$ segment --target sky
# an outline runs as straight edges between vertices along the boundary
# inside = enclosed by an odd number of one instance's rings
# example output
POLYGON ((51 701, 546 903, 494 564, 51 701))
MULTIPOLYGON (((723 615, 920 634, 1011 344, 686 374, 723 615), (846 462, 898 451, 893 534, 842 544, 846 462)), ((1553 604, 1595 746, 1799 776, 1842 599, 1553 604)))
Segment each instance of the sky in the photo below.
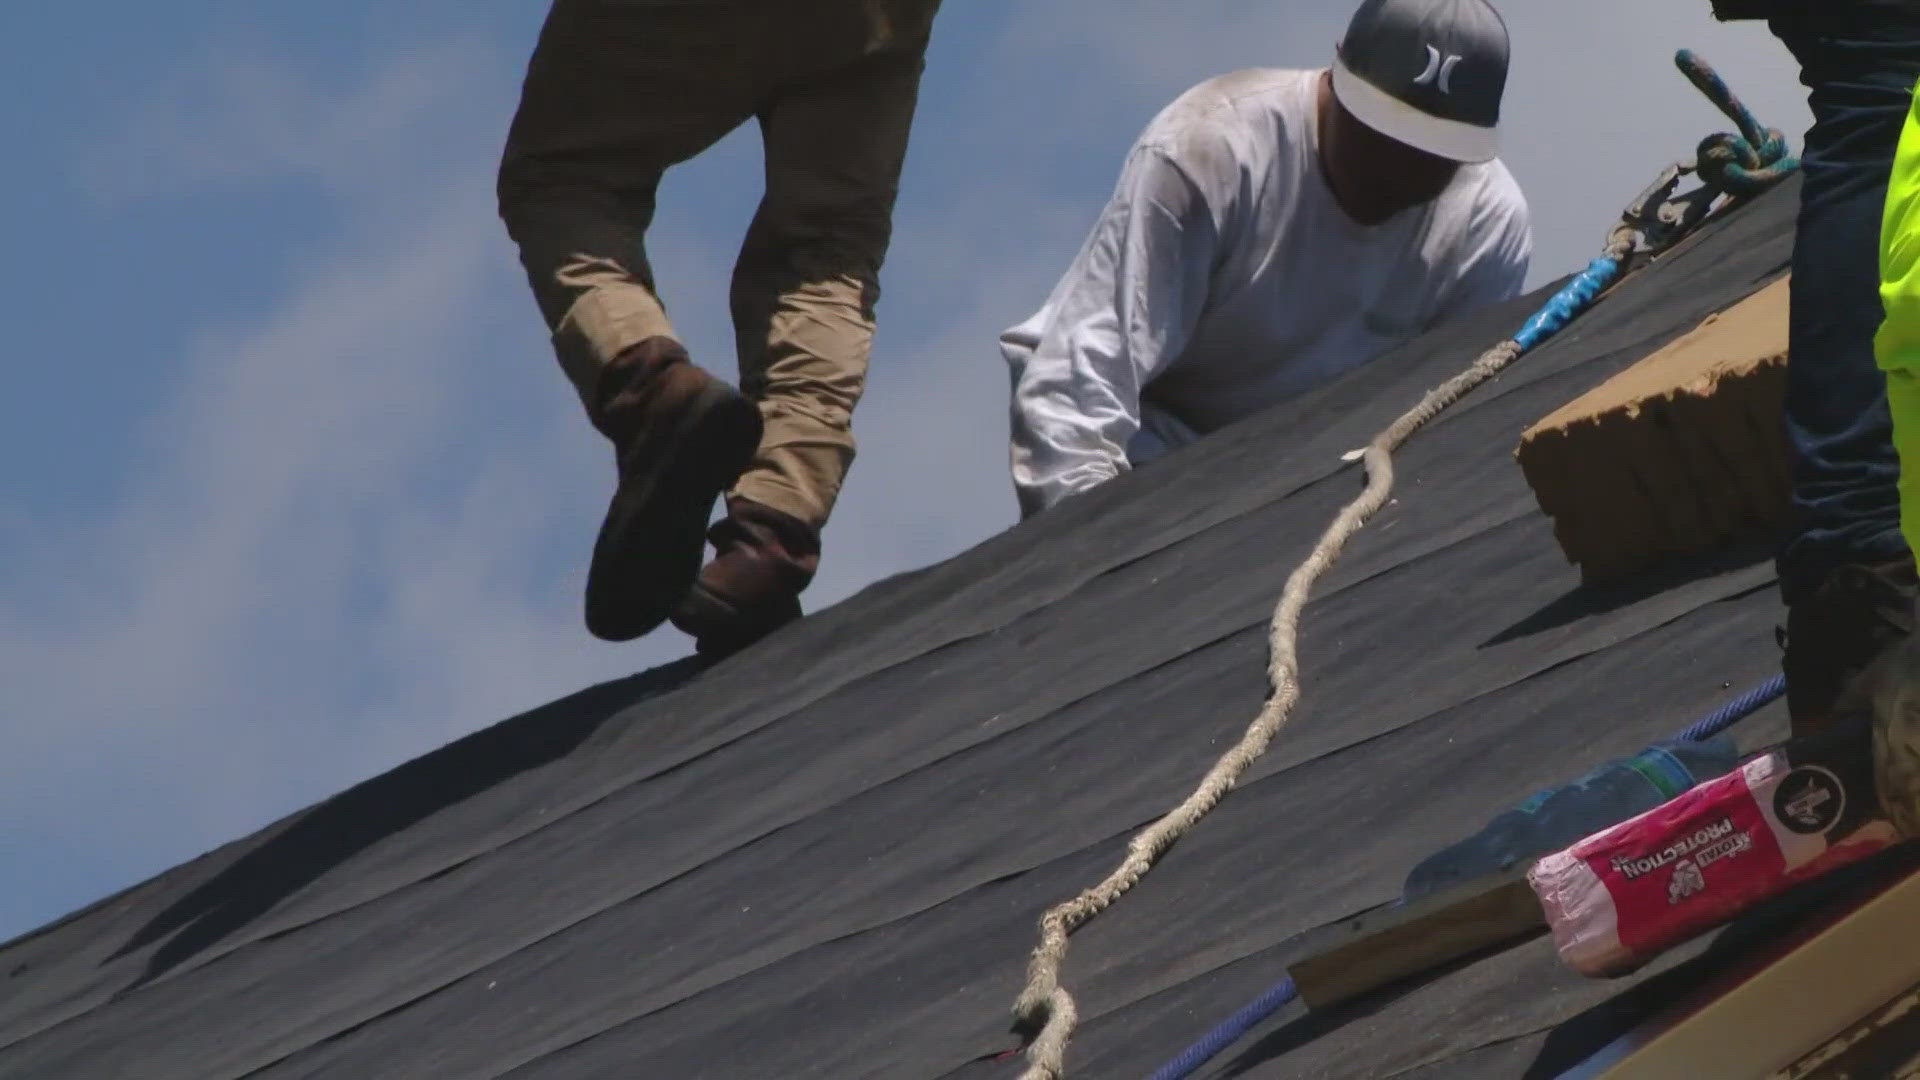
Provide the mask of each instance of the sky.
MULTIPOLYGON (((587 556, 613 477, 611 456, 561 375, 492 202, 494 164, 545 7, 543 0, 342 0, 304 7, 225 0, 108 3, 6 5, 0 37, 19 44, 0 79, 0 122, 12 149, 0 178, 0 300, 12 356, 0 416, 0 941, 19 934, 478 728, 586 685, 685 655, 691 643, 669 627, 624 646, 591 639, 578 617, 587 556)), ((1161 106, 1196 81, 1237 68, 1322 66, 1352 9, 1348 0, 949 0, 936 25, 885 273, 869 392, 855 419, 861 452, 831 526, 809 607, 826 606, 881 578, 949 557, 1015 522, 1005 446, 1007 378, 994 338, 1036 308, 1083 241, 1133 137, 1161 106)), ((1504 0, 1513 46, 1502 155, 1529 197, 1536 236, 1533 285, 1575 269, 1596 253, 1619 209, 1665 164, 1726 123, 1671 66, 1678 47, 1702 52, 1760 115, 1799 143, 1808 116, 1792 62, 1759 24, 1715 24, 1704 0, 1504 0)), ((760 192, 758 135, 749 127, 667 176, 649 245, 671 313, 697 360, 733 372, 725 290, 734 252, 760 192)))

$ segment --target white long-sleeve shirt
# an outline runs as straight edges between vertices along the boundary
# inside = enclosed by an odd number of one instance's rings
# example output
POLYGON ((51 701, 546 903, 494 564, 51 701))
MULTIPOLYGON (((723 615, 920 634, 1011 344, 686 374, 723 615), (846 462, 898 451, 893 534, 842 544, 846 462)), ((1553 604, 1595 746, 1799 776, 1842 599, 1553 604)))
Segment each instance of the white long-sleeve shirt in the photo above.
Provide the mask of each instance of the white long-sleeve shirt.
POLYGON ((1526 200, 1501 162, 1462 166, 1439 198, 1368 227, 1348 218, 1326 184, 1317 159, 1319 71, 1259 69, 1228 74, 1194 87, 1161 112, 1134 145, 1109 204, 1076 259, 1037 314, 1002 334, 999 343, 1012 374, 1012 473, 1024 517, 1246 415, 1320 385, 1459 312, 1519 294, 1532 247, 1526 200))

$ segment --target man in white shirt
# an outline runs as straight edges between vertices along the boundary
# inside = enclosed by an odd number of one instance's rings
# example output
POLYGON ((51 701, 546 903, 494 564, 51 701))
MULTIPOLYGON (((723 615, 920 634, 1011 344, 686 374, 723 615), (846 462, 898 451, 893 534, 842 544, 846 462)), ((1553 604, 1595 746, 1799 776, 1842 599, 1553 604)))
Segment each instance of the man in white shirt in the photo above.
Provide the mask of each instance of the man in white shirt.
POLYGON ((1496 155, 1499 106, 1507 74, 1508 40, 1503 20, 1485 0, 1366 0, 1354 17, 1329 70, 1248 70, 1215 78, 1186 92, 1152 121, 1127 158, 1117 189, 1083 249, 1040 311, 999 339, 1012 376, 1012 473, 1024 518, 1235 420, 1316 387, 1463 311, 1518 295, 1527 272, 1532 242, 1524 197, 1496 155))

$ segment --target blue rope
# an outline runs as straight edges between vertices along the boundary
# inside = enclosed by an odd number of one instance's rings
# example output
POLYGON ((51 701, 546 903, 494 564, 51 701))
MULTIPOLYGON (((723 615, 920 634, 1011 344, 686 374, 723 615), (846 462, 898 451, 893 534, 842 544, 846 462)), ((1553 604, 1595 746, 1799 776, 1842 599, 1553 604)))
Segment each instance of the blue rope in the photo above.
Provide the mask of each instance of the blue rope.
POLYGON ((1591 304, 1619 274, 1623 260, 1604 256, 1595 259, 1578 275, 1546 302, 1522 327, 1512 338, 1523 352, 1530 350, 1562 329, 1591 304))
MULTIPOLYGON (((1150 1080, 1184 1080, 1208 1061, 1291 1002, 1298 994, 1291 976, 1285 978, 1221 1023, 1153 1074, 1150 1080)), ((1678 741, 1706 741, 1785 693, 1785 678, 1776 674, 1686 729, 1678 736, 1678 741)))
POLYGON ((1153 1074, 1151 1080, 1182 1080, 1260 1023, 1294 999, 1296 991, 1292 978, 1287 977, 1230 1017, 1153 1074))
POLYGON ((1775 675, 1682 732, 1678 741, 1700 742, 1711 738, 1785 693, 1786 683, 1784 675, 1775 675))

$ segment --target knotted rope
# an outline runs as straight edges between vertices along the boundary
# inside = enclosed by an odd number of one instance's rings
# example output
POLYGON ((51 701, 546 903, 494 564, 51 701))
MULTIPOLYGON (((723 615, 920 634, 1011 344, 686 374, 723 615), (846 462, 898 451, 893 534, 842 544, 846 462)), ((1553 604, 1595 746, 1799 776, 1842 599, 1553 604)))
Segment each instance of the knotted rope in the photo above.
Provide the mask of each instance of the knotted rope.
MULTIPOLYGON (((1027 984, 1014 1005, 1018 1027, 1031 1035, 1023 1080, 1060 1080, 1065 1075, 1064 1054, 1078 1015, 1075 1001, 1058 979, 1070 935, 1129 891, 1172 845, 1219 802, 1284 725, 1300 695, 1297 643, 1300 615, 1314 585, 1367 520, 1385 504, 1393 484, 1392 451, 1423 425, 1576 317, 1614 280, 1638 247, 1664 248, 1697 222, 1718 189, 1706 177, 1709 199, 1695 201, 1702 213, 1689 215, 1684 228, 1658 227, 1673 218, 1661 200, 1671 193, 1678 174, 1672 169, 1629 208, 1599 257, 1562 289, 1513 336, 1482 353, 1470 366, 1434 388, 1372 440, 1362 454, 1368 479, 1362 492, 1337 515, 1303 563, 1290 574, 1269 625, 1269 681, 1272 692, 1239 741, 1216 762, 1186 799, 1132 839, 1124 859, 1103 881, 1043 914, 1040 941, 1030 957, 1027 984)), ((1684 50, 1675 61, 1729 116, 1745 111, 1703 60, 1684 50)))
POLYGON ((1750 196, 1766 190, 1799 167, 1798 159, 1789 154, 1786 136, 1777 128, 1763 127, 1714 70, 1690 50, 1681 50, 1676 56, 1676 64, 1691 81, 1739 127, 1739 135, 1723 132, 1709 135, 1698 144, 1695 166, 1702 181, 1711 187, 1735 196, 1750 196))

